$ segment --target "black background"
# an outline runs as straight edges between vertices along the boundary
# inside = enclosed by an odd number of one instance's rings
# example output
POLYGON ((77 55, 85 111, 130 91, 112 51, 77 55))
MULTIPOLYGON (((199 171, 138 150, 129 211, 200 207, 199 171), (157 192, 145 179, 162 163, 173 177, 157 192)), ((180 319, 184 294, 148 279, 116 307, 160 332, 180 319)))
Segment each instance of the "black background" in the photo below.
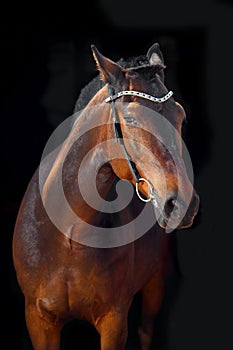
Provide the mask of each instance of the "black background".
MULTIPOLYGON (((30 350, 31 346, 25 326, 23 297, 18 286, 12 261, 12 234, 19 205, 27 185, 40 160, 44 145, 52 131, 66 118, 72 114, 75 102, 81 88, 97 74, 89 45, 94 44, 104 55, 114 60, 134 55, 144 54, 155 41, 159 42, 165 58, 166 68, 166 84, 175 94, 176 99, 183 104, 187 112, 188 122, 185 128, 184 138, 192 158, 195 177, 195 186, 201 198, 200 213, 193 227, 176 233, 179 265, 181 270, 181 281, 174 275, 168 283, 168 288, 157 323, 157 349, 231 349, 233 345, 232 336, 233 293, 232 282, 232 231, 231 219, 233 214, 232 195, 232 85, 232 70, 233 56, 232 47, 233 7, 231 1, 159 2, 150 0, 138 1, 119 1, 111 3, 105 0, 88 3, 68 5, 51 9, 34 4, 32 8, 14 7, 2 9, 0 22, 1 30, 1 94, 1 133, 0 142, 1 170, 0 174, 1 218, 0 253, 1 309, 0 348, 30 350)), ((98 337, 89 326, 74 322, 65 328, 62 334, 62 349, 76 349, 80 343, 83 349, 93 349, 98 337)), ((138 312, 137 305, 130 315, 132 323, 136 323, 138 312)), ((133 330, 129 349, 138 349, 133 330)))

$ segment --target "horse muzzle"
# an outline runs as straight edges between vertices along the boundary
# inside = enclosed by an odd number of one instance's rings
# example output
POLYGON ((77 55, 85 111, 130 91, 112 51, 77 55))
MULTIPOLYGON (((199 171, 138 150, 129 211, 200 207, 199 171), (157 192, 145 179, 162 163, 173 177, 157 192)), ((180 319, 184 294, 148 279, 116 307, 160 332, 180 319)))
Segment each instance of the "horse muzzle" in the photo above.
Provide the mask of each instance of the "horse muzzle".
POLYGON ((158 201, 152 199, 154 210, 159 226, 163 228, 168 232, 170 232, 176 229, 179 229, 191 227, 193 224, 194 219, 198 212, 199 208, 200 199, 196 192, 194 191, 189 204, 185 203, 182 199, 178 200, 174 194, 169 195, 167 199, 163 205, 159 205, 158 201))

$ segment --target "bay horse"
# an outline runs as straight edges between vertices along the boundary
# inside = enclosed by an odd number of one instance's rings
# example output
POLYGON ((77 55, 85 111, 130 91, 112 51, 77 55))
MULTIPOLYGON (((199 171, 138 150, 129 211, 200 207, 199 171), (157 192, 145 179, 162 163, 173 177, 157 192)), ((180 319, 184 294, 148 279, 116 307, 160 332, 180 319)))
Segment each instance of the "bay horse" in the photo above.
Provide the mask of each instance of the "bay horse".
POLYGON ((35 350, 58 350, 60 346, 60 334, 64 325, 74 319, 85 320, 94 326, 100 336, 101 350, 125 350, 128 333, 128 313, 135 295, 140 291, 142 296, 142 317, 139 332, 142 350, 149 350, 153 332, 153 323, 163 299, 165 281, 171 254, 170 234, 172 230, 191 226, 199 206, 199 197, 193 187, 183 156, 183 144, 181 138, 182 124, 185 118, 184 110, 164 84, 164 63, 159 44, 155 43, 149 49, 142 64, 127 68, 101 54, 96 47, 92 45, 93 56, 103 83, 76 118, 66 139, 56 148, 44 157, 29 184, 19 209, 13 236, 13 258, 18 282, 25 298, 25 314, 28 331, 35 350), (121 197, 130 192, 131 199, 125 207, 121 197), (117 202, 118 206, 110 206, 117 202), (134 187, 137 192, 132 194, 134 187))

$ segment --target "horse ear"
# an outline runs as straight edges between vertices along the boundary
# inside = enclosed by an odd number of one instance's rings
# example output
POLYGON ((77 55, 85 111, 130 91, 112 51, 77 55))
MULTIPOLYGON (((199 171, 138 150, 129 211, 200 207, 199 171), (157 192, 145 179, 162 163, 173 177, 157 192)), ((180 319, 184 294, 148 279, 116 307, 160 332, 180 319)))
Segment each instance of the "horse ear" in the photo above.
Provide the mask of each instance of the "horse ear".
POLYGON ((160 47, 158 43, 154 43, 149 49, 147 53, 147 57, 149 61, 150 65, 155 65, 162 64, 163 66, 164 62, 163 55, 160 49, 160 47))
POLYGON ((102 55, 97 49, 94 45, 91 45, 92 52, 98 69, 100 73, 101 80, 102 80, 107 83, 113 84, 122 77, 124 76, 123 71, 124 71, 122 67, 108 58, 102 55))

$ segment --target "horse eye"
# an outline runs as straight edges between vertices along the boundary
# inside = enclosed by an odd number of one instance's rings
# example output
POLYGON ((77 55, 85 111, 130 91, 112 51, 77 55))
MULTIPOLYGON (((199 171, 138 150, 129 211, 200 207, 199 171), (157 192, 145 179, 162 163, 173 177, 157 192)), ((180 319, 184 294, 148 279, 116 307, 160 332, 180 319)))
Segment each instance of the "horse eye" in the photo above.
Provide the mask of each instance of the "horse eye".
POLYGON ((139 124, 132 116, 128 115, 127 114, 124 118, 126 122, 126 124, 131 125, 139 125, 139 124))

